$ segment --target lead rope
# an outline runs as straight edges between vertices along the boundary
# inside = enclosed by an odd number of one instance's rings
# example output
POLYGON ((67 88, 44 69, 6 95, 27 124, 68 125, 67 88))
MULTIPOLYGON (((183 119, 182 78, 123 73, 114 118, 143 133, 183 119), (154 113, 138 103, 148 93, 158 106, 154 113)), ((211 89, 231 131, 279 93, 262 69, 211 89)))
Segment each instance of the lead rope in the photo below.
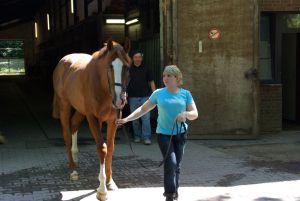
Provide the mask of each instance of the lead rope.
MULTIPOLYGON (((130 147, 130 149, 134 157, 138 158, 138 157, 135 153, 133 149, 131 141, 128 133, 124 125, 122 125, 122 131, 124 135, 125 135, 130 147)), ((155 169, 151 169, 146 166, 143 164, 137 159, 137 161, 139 164, 141 166, 146 169, 150 170, 154 170, 155 169)), ((122 110, 120 110, 119 114, 119 118, 122 118, 122 110)))
MULTIPOLYGON (((178 131, 178 127, 177 120, 175 120, 172 129, 172 131, 168 146, 167 151, 163 159, 156 168, 150 168, 146 166, 138 160, 137 161, 142 167, 148 170, 157 170, 157 168, 159 168, 164 164, 169 153, 168 153, 170 149, 172 142, 175 127, 176 125, 176 131, 177 131, 176 135, 180 134, 182 127, 184 128, 185 132, 187 132, 186 126, 185 126, 184 122, 181 122, 180 128, 178 131)), ((124 125, 122 125, 122 131, 123 133, 126 137, 130 147, 131 153, 132 151, 133 156, 138 158, 138 157, 135 153, 133 149, 131 141, 128 133, 124 125)), ((121 120, 122 116, 122 110, 119 110, 119 117, 121 120)))
POLYGON ((166 153, 163 159, 159 165, 158 167, 160 167, 164 164, 169 153, 172 142, 174 132, 175 124, 176 126, 176 136, 180 134, 183 126, 184 129, 186 133, 187 131, 186 127, 183 121, 182 123, 181 121, 180 128, 178 131, 178 123, 177 125, 178 121, 176 119, 175 122, 174 122, 172 130, 171 135, 168 146, 166 153))
MULTIPOLYGON (((126 137, 130 147, 131 151, 134 155, 135 157, 136 155, 132 147, 132 144, 127 131, 124 125, 122 125, 122 131, 123 133, 126 137)), ((119 113, 119 117, 121 120, 122 116, 122 110, 120 110, 119 113)))

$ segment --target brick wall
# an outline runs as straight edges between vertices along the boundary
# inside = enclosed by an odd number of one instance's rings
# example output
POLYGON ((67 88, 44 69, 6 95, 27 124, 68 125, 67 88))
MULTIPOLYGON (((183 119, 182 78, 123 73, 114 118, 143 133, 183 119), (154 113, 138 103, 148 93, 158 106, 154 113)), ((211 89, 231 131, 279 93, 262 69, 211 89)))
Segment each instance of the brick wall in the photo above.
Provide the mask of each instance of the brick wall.
POLYGON ((280 132, 282 129, 282 85, 280 84, 276 84, 266 85, 262 84, 260 90, 260 95, 261 99, 260 106, 260 127, 261 133, 274 132, 280 132))
POLYGON ((206 138, 213 139, 219 138, 226 139, 232 138, 237 139, 252 137, 253 133, 255 104, 253 100, 252 81, 245 78, 245 72, 255 65, 253 58, 256 54, 255 43, 254 45, 253 37, 256 33, 253 21, 254 17, 254 6, 253 1, 237 0, 233 1, 213 0, 187 0, 183 1, 178 1, 178 10, 183 12, 178 13, 178 64, 183 73, 184 79, 184 88, 190 89, 199 110, 199 119, 190 123, 189 132, 190 137, 202 139, 206 138), (208 33, 213 28, 218 28, 221 32, 221 38, 218 40, 209 40, 208 33), (199 53, 199 41, 202 42, 203 51, 199 53))
POLYGON ((261 0, 261 7, 262 11, 300 11, 300 0, 261 0))

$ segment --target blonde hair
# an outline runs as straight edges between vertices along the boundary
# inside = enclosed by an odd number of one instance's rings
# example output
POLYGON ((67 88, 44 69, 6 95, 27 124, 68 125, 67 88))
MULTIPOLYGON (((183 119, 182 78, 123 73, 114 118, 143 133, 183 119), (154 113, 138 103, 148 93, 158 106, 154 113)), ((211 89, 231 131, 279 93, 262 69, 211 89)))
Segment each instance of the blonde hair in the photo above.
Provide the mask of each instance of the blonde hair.
POLYGON ((178 84, 179 86, 183 84, 183 77, 181 72, 179 68, 175 65, 167 65, 169 66, 165 66, 165 68, 163 72, 163 73, 167 73, 176 77, 178 81, 178 84))

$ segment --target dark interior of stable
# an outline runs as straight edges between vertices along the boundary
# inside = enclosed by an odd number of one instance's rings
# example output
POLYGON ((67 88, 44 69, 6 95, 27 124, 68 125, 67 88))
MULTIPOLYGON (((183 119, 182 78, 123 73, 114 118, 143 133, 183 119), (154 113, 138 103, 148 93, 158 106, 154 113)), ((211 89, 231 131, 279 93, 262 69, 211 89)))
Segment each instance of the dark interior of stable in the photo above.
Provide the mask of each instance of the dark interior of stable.
MULTIPOLYGON (((10 133, 12 125, 23 125, 25 119, 31 119, 39 129, 47 138, 51 138, 51 133, 60 133, 59 123, 51 118, 51 110, 53 93, 52 78, 52 73, 59 60, 64 56, 71 53, 86 53, 91 54, 101 48, 106 40, 110 38, 122 44, 125 37, 129 37, 131 41, 131 50, 138 49, 144 52, 144 63, 150 67, 153 72, 157 87, 161 85, 160 48, 159 44, 160 32, 159 1, 145 0, 103 0, 64 0, 60 1, 52 0, 13 0, 2 0, 0 4, 0 42, 4 43, 3 49, 22 52, 17 54, 2 52, 2 63, 9 63, 19 59, 24 69, 16 73, 12 64, 0 77, 1 87, 1 102, 5 107, 2 111, 0 129, 5 133, 10 133), (110 24, 106 21, 110 19, 124 19, 125 23, 110 24), (17 40, 21 45, 17 47, 13 45, 14 49, 4 45, 9 42, 14 44, 17 40), (139 21, 129 24, 125 24, 135 18, 139 21)), ((124 115, 128 114, 129 109, 127 105, 124 110, 124 115)), ((62 136, 53 134, 52 138, 61 138, 62 136)), ((87 126, 82 126, 87 130, 87 126)), ((87 134, 85 138, 90 138, 87 134)))

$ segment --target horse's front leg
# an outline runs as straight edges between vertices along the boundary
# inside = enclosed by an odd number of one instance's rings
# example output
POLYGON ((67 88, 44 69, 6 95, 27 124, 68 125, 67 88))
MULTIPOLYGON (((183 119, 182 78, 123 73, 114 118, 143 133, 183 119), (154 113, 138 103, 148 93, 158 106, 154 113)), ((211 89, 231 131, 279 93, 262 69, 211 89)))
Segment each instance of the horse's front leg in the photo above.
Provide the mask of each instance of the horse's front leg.
POLYGON ((96 196, 98 200, 103 201, 107 199, 106 177, 105 170, 105 160, 107 153, 107 147, 105 143, 104 142, 103 136, 101 132, 102 124, 102 122, 100 122, 93 116, 87 116, 87 118, 89 125, 91 131, 95 140, 97 148, 97 152, 100 163, 99 180, 100 184, 98 188, 97 187, 97 192, 96 196))
POLYGON ((107 122, 108 127, 107 130, 107 151, 106 164, 105 162, 106 167, 107 185, 108 190, 117 190, 118 188, 114 181, 112 177, 112 156, 114 151, 115 133, 116 135, 117 126, 115 120, 107 122))
POLYGON ((101 201, 103 201, 107 199, 107 192, 106 181, 105 164, 105 157, 102 156, 107 154, 107 148, 105 143, 101 143, 101 145, 97 147, 98 151, 98 156, 100 151, 101 158, 100 161, 100 169, 98 178, 100 183, 98 188, 97 189, 97 199, 101 201))

